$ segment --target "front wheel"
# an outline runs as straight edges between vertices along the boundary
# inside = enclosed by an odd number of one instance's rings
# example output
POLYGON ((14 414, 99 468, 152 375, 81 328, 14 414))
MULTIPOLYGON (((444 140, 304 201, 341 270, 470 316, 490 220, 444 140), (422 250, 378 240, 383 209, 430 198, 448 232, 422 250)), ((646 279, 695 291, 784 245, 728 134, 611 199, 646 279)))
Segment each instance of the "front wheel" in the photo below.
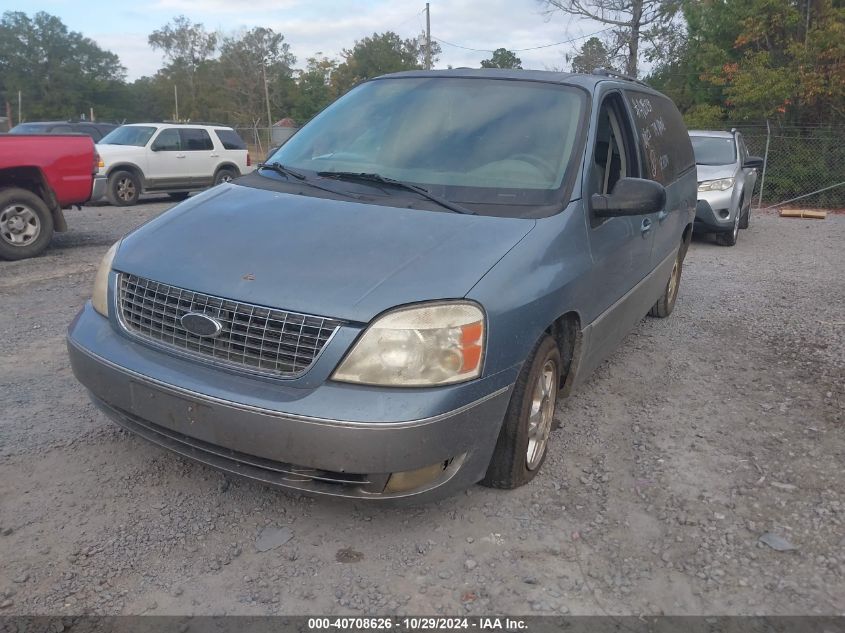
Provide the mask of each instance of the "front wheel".
POLYGON ((747 208, 741 216, 739 227, 741 229, 748 229, 750 224, 751 206, 751 202, 749 201, 747 208))
POLYGON ((722 245, 731 247, 736 245, 740 227, 742 213, 741 208, 736 211, 733 227, 730 231, 719 233, 717 235, 717 239, 722 245))
POLYGON ((548 441, 552 427, 561 373, 561 355, 556 341, 546 334, 537 344, 522 369, 515 385, 495 450, 482 484, 494 488, 511 489, 524 485, 535 477, 546 457, 548 441))
POLYGON ((666 318, 672 313, 677 297, 681 279, 683 260, 683 249, 679 249, 669 279, 662 295, 654 305, 649 312, 650 316, 661 318, 666 318))
POLYGON ((217 171, 214 180, 214 185, 218 185, 224 183, 229 182, 238 176, 234 169, 230 168, 222 168, 217 171))
POLYGON ((135 205, 138 201, 140 194, 141 185, 136 175, 131 172, 122 170, 113 173, 109 176, 107 193, 110 203, 116 206, 130 206, 135 205))
POLYGON ((13 187, 0 191, 0 258, 8 260, 20 260, 38 255, 46 248, 52 237, 54 228, 52 214, 42 199, 32 192, 21 188, 13 187))

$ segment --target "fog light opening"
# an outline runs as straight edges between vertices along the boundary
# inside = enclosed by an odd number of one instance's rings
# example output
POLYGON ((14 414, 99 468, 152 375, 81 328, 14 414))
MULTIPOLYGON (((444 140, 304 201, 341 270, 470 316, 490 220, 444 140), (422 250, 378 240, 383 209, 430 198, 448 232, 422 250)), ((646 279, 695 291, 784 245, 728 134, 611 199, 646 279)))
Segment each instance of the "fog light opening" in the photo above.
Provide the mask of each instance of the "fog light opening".
POLYGON ((398 493, 405 492, 419 488, 433 481, 443 473, 452 461, 452 458, 415 470, 395 472, 391 474, 385 487, 384 493, 398 493))
POLYGON ((722 209, 718 211, 719 215, 722 219, 727 219, 729 216, 729 210, 727 209, 722 209))

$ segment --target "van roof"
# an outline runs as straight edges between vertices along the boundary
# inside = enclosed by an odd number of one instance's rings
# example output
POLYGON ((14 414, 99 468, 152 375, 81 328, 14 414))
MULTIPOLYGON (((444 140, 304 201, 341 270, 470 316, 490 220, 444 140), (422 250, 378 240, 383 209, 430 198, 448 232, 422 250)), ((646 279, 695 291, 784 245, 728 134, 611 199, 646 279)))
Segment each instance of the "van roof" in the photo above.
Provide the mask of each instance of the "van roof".
POLYGON ((489 69, 456 68, 444 70, 423 70, 399 72, 380 76, 375 79, 402 77, 440 77, 481 78, 511 80, 536 81, 580 86, 591 90, 598 82, 613 81, 635 85, 640 89, 657 94, 657 91, 643 83, 617 74, 605 72, 586 74, 539 70, 509 69, 489 69))

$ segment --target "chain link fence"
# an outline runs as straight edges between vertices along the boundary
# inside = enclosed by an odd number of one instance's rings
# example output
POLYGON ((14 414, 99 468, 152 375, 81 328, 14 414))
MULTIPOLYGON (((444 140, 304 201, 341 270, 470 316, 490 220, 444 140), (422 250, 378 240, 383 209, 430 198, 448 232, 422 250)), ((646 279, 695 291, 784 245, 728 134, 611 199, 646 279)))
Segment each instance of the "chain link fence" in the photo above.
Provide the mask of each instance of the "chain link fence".
POLYGON ((233 127, 246 143, 253 163, 262 162, 268 155, 271 149, 277 148, 281 145, 300 128, 298 127, 291 127, 275 126, 271 128, 264 127, 240 126, 233 127))
MULTIPOLYGON (((781 127, 766 123, 758 124, 737 123, 725 125, 727 129, 734 127, 741 132, 750 153, 765 158, 765 169, 758 176, 754 194, 754 205, 768 207, 781 205, 808 208, 845 209, 845 126, 821 126, 781 127)), ((248 146, 253 162, 263 162, 271 149, 279 146, 300 128, 275 126, 273 128, 240 126, 235 128, 248 146)))
POLYGON ((750 154, 765 158, 765 171, 760 173, 755 190, 755 205, 766 207, 777 206, 791 206, 805 208, 845 209, 845 126, 824 126, 780 127, 764 123, 755 125, 739 124, 733 126, 743 135, 750 154))

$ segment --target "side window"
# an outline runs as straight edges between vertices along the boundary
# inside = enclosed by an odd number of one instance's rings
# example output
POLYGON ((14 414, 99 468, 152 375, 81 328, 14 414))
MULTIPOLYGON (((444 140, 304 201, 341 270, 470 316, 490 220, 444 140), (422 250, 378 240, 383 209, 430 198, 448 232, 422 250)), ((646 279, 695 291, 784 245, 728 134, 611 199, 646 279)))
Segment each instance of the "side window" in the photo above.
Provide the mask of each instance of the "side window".
POLYGON ((633 143, 625 115, 618 98, 611 96, 604 100, 600 109, 592 159, 590 188, 592 193, 607 194, 612 192, 616 184, 621 178, 638 175, 638 168, 633 149, 633 143))
POLYGON ((634 116, 636 130, 644 153, 645 169, 644 176, 663 184, 671 183, 681 174, 695 167, 695 160, 690 140, 681 115, 673 103, 667 98, 659 95, 632 90, 626 90, 626 96, 634 116))
POLYGON ((51 128, 49 134, 71 134, 75 131, 68 125, 58 125, 51 128))
POLYGON ((207 131, 203 129, 187 129, 179 129, 182 143, 182 148, 187 151, 204 151, 213 149, 213 144, 207 131))
POLYGON ((238 133, 230 129, 216 129, 215 133, 225 150, 243 150, 248 148, 238 133))
POLYGON ((174 128, 170 128, 161 131, 157 137, 152 143, 151 148, 154 151, 180 151, 182 147, 178 130, 174 128))
POLYGON ((88 126, 81 125, 77 126, 74 126, 74 132, 91 136, 95 143, 99 141, 102 137, 98 129, 93 126, 88 126))

